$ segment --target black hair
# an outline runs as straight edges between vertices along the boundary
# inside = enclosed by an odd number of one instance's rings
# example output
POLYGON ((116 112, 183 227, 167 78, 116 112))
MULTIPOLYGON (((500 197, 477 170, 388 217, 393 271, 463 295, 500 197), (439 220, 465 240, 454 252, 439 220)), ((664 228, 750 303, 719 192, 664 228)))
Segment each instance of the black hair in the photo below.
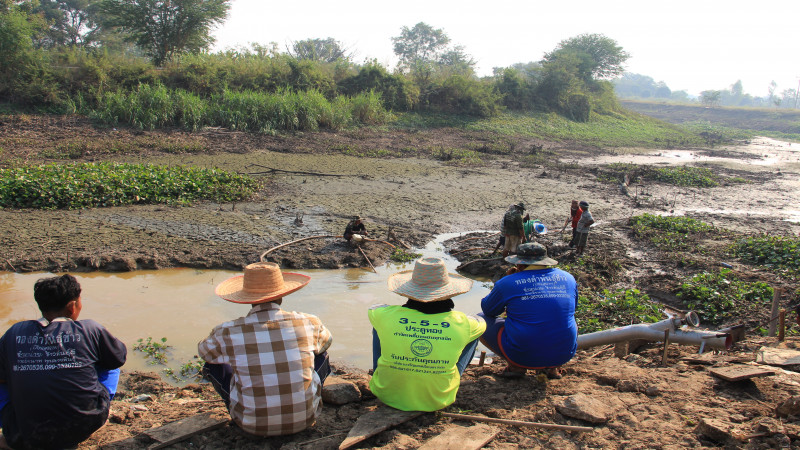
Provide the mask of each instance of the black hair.
POLYGON ((451 299, 429 302, 423 302, 411 299, 410 299, 402 306, 427 314, 434 314, 452 311, 454 308, 454 303, 451 299))
POLYGON ((34 298, 38 305, 41 312, 55 312, 63 310, 68 303, 79 298, 81 293, 81 287, 77 280, 72 275, 66 274, 59 277, 42 278, 37 281, 34 286, 34 298))

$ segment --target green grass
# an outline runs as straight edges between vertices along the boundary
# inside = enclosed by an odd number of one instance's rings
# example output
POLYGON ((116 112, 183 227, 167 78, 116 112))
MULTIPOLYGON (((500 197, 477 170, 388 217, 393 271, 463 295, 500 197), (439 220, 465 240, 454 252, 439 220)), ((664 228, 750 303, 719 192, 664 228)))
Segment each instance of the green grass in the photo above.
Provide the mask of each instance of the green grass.
POLYGON ((503 136, 517 136, 557 141, 572 141, 587 145, 602 147, 627 147, 668 148, 679 146, 701 145, 705 142, 700 136, 684 128, 634 113, 606 114, 593 114, 587 123, 575 122, 554 113, 523 113, 505 112, 491 118, 477 119, 473 117, 430 113, 409 113, 399 114, 397 119, 389 125, 402 129, 454 127, 470 131, 490 132, 503 136))
POLYGON ((256 181, 249 177, 220 170, 178 166, 174 167, 141 164, 106 163, 56 164, 0 169, 0 206, 14 208, 59 209, 77 209, 91 207, 114 206, 138 203, 149 203, 186 204, 199 200, 232 201, 243 199, 252 195, 257 187, 256 181))
POLYGON ((452 148, 436 147, 431 149, 431 156, 435 159, 451 165, 471 165, 476 166, 481 164, 482 162, 481 154, 475 151, 462 149, 452 148))
POLYGON ((392 114, 384 109, 379 95, 372 92, 358 94, 351 97, 339 96, 330 101, 320 92, 313 90, 298 92, 283 90, 272 93, 252 90, 234 91, 227 90, 222 93, 205 98, 182 90, 168 88, 162 85, 140 84, 137 88, 104 93, 98 97, 98 107, 82 110, 95 120, 108 125, 123 124, 146 130, 174 127, 195 131, 206 126, 217 126, 235 130, 270 134, 280 131, 314 131, 321 128, 338 130, 357 125, 380 125, 392 119, 392 114))

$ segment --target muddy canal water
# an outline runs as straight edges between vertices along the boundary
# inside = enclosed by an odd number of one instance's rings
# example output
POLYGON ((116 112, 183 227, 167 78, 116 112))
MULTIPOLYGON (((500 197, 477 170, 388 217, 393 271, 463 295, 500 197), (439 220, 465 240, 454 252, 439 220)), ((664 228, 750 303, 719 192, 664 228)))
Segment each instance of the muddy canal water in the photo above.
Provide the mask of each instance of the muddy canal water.
MULTIPOLYGON (((176 369, 195 355, 198 341, 206 337, 215 325, 245 315, 250 307, 224 301, 214 294, 215 285, 238 272, 186 269, 168 269, 155 271, 139 271, 116 274, 102 273, 74 273, 82 286, 83 310, 80 317, 97 320, 128 345, 129 355, 125 370, 159 370, 163 367, 149 365, 142 353, 131 351, 138 340, 150 337, 156 340, 166 337, 170 347, 168 367, 176 369)), ((366 310, 375 303, 401 304, 405 299, 387 290, 386 280, 394 272, 413 269, 413 263, 387 263, 374 273, 369 269, 314 270, 297 271, 311 276, 312 280, 307 287, 285 298, 282 308, 316 314, 333 333, 334 343, 329 351, 332 359, 365 369, 371 366, 371 330, 366 310)), ((32 296, 33 286, 37 279, 53 274, 0 272, 0 326, 4 330, 16 322, 41 317, 32 296)), ((456 298, 456 309, 472 314, 480 312, 480 300, 489 290, 483 281, 475 281, 470 292, 456 298)), ((458 264, 456 260, 445 255, 441 249, 441 243, 460 234, 446 234, 439 237, 419 252, 444 259, 453 272, 458 264)))

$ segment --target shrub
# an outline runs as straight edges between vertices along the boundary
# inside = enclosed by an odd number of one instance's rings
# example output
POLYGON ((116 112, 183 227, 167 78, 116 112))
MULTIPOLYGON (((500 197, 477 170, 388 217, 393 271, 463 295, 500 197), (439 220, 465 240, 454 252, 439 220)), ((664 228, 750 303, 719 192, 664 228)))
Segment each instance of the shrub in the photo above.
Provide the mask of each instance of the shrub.
POLYGON ((383 107, 380 95, 372 91, 366 93, 362 93, 350 98, 351 109, 353 119, 358 121, 364 124, 371 125, 381 124, 386 122, 391 119, 391 113, 387 112, 383 107))
POLYGON ((137 203, 188 203, 198 200, 232 201, 247 198, 255 192, 257 183, 249 177, 220 170, 189 167, 173 167, 142 164, 88 163, 71 165, 53 164, 0 170, 0 206, 14 208, 63 209, 76 209, 90 207, 113 206, 137 203))
POLYGON ((340 90, 344 95, 353 96, 365 92, 374 92, 380 95, 385 109, 404 111, 410 111, 419 100, 419 90, 399 74, 389 74, 384 67, 373 61, 360 68, 358 74, 343 79, 337 84, 340 90))
POLYGON ((488 117, 496 115, 499 111, 499 95, 492 90, 491 86, 487 83, 460 75, 452 75, 446 79, 438 86, 434 87, 428 97, 428 102, 431 108, 445 112, 481 117, 488 117))

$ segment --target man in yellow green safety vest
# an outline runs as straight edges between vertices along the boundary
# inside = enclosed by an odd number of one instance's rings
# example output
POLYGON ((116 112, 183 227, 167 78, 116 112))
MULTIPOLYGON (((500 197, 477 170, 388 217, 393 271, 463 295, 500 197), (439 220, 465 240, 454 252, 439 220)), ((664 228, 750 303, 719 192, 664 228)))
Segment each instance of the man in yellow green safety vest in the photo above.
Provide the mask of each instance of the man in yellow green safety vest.
POLYGON ((424 258, 417 261, 413 270, 396 273, 388 279, 389 290, 409 299, 403 306, 376 305, 369 310, 368 315, 373 328, 373 357, 374 371, 370 384, 371 392, 388 406, 407 411, 437 411, 455 402, 460 382, 460 377, 473 357, 478 341, 486 326, 483 320, 454 310, 453 297, 471 290, 472 280, 453 273, 448 273, 444 262, 438 258, 424 258))

